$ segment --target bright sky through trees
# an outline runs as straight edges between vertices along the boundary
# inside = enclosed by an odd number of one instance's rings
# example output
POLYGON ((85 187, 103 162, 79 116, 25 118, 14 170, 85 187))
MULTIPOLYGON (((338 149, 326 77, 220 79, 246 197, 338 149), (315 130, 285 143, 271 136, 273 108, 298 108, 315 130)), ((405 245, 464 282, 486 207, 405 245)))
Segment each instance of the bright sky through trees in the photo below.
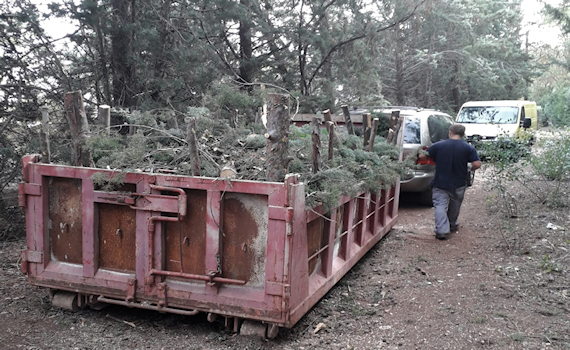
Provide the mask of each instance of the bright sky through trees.
MULTIPOLYGON (((538 44, 542 43, 554 46, 560 45, 561 39, 561 33, 557 26, 544 23, 544 19, 540 13, 544 5, 538 0, 522 0, 521 5, 523 13, 523 36, 528 30, 529 36, 529 42, 538 44)), ((557 5, 561 2, 558 0, 543 0, 543 2, 553 5, 557 5)))

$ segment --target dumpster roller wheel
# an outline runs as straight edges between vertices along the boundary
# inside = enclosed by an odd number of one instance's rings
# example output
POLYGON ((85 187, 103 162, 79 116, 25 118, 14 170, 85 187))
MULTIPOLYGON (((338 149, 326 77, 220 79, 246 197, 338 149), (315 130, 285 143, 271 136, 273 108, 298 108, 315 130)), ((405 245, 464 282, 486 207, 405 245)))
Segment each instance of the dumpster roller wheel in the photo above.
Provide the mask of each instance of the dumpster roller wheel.
POLYGON ((79 310, 78 295, 77 293, 58 291, 54 293, 52 301, 52 305, 56 307, 61 308, 75 312, 79 310))
POLYGON ((251 335, 258 336, 264 339, 274 339, 277 335, 279 331, 279 326, 273 324, 269 324, 251 320, 244 320, 241 326, 240 331, 240 335, 250 336, 251 335))

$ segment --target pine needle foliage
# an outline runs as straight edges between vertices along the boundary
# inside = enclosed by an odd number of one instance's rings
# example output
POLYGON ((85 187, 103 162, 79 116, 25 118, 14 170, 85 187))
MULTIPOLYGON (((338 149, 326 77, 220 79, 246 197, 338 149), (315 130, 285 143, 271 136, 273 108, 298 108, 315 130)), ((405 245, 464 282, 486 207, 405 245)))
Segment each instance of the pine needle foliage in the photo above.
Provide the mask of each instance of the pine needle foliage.
POLYGON ((363 140, 356 135, 350 135, 344 131, 337 133, 340 140, 335 146, 332 160, 327 160, 329 135, 325 132, 321 134, 321 160, 321 170, 314 175, 312 171, 311 148, 312 150, 310 127, 306 125, 302 127, 291 126, 290 141, 291 155, 293 159, 289 165, 289 172, 301 174, 301 181, 306 182, 306 206, 311 207, 322 205, 326 212, 336 206, 341 195, 354 196, 361 192, 377 192, 382 189, 391 187, 400 176, 402 169, 402 164, 398 161, 399 151, 394 145, 388 144, 384 138, 376 137, 372 153, 363 149, 363 140))
MULTIPOLYGON (((235 168, 240 179, 264 181, 266 174, 266 140, 264 136, 255 132, 256 126, 240 126, 232 129, 225 120, 213 119, 206 108, 194 108, 176 118, 178 129, 168 127, 161 112, 136 112, 126 117, 130 122, 137 124, 134 135, 124 135, 114 131, 108 136, 103 131, 94 133, 87 143, 97 167, 122 171, 137 171, 154 172, 166 170, 183 175, 191 174, 189 153, 186 138, 186 118, 190 116, 196 118, 196 135, 198 142, 201 176, 218 177, 222 166, 230 164, 235 168)), ((307 125, 300 127, 292 125, 290 129, 290 155, 289 172, 299 174, 302 182, 306 183, 307 207, 322 205, 326 211, 336 206, 341 195, 353 196, 366 191, 376 192, 393 185, 401 173, 402 165, 398 160, 399 150, 381 137, 376 137, 372 153, 364 150, 362 138, 338 131, 332 160, 327 159, 329 134, 323 129, 321 136, 320 155, 321 163, 320 172, 312 173, 312 154, 311 127, 307 125)), ((108 190, 121 185, 120 177, 115 174, 111 177, 93 178, 97 186, 108 190)))

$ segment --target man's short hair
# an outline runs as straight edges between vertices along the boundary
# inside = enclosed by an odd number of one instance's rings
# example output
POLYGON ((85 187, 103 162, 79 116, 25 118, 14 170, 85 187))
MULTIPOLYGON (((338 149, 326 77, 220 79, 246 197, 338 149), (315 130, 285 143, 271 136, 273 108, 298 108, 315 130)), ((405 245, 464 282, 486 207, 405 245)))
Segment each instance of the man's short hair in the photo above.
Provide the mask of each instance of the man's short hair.
POLYGON ((452 124, 449 128, 449 130, 452 134, 457 135, 461 137, 464 137, 465 135, 465 126, 460 124, 452 124))

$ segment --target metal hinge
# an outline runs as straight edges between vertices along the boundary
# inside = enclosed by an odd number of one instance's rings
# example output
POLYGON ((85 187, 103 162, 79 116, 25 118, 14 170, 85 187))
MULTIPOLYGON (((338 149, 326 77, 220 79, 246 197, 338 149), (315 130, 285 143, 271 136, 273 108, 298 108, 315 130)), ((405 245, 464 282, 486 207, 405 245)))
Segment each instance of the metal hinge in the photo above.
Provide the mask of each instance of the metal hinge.
POLYGON ((38 184, 21 182, 19 185, 19 196, 18 194, 19 205, 22 209, 26 207, 26 196, 30 195, 37 196, 41 196, 42 190, 42 186, 38 184))
POLYGON ((21 264, 21 270, 23 274, 27 274, 29 271, 29 263, 43 263, 43 254, 44 253, 36 251, 24 250, 20 252, 21 264))
POLYGON ((167 288, 166 283, 159 283, 157 284, 157 288, 158 306, 161 307, 167 307, 167 288))
POLYGON ((127 290, 127 294, 126 301, 129 302, 133 302, 135 301, 136 287, 136 279, 129 279, 127 283, 128 285, 127 290))

